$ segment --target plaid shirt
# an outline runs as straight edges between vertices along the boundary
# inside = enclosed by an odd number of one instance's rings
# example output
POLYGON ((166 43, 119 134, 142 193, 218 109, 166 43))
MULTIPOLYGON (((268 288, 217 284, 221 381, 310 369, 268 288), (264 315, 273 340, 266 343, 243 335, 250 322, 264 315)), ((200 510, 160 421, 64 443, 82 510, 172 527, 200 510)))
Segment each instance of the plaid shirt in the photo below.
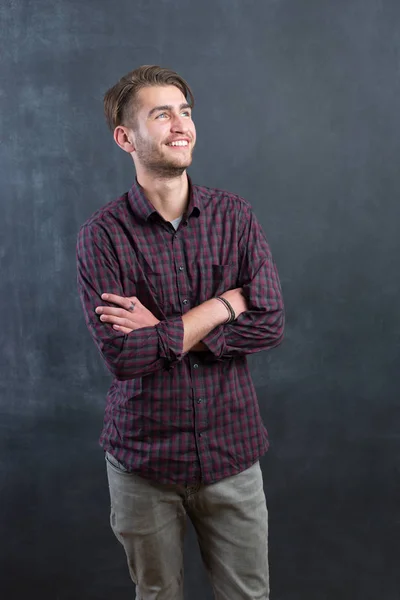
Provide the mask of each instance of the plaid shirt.
POLYGON ((78 287, 88 328, 113 378, 108 394, 100 444, 130 471, 158 482, 188 484, 197 480, 209 484, 238 473, 252 465, 268 449, 268 436, 260 416, 257 399, 245 355, 271 348, 279 344, 283 336, 284 316, 280 282, 265 236, 248 203, 238 196, 219 190, 195 186, 190 181, 190 195, 188 209, 177 230, 162 218, 146 198, 137 181, 127 193, 97 211, 82 227, 78 235, 77 252, 78 287), (241 286, 248 301, 248 310, 232 323, 216 327, 202 340, 208 351, 183 353, 183 315, 193 307, 223 292, 241 286), (156 327, 146 327, 125 335, 99 320, 94 307, 106 304, 100 297, 104 292, 136 297, 161 321, 156 327))

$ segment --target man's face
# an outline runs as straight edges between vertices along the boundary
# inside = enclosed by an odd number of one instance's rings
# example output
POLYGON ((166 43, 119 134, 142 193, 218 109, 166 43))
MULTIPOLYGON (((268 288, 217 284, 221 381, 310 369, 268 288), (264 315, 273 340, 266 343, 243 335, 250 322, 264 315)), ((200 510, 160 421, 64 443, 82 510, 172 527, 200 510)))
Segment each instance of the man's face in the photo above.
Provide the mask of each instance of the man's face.
POLYGON ((133 155, 136 166, 165 177, 174 177, 181 174, 192 163, 192 155, 196 139, 196 131, 191 115, 191 109, 180 89, 175 86, 154 86, 142 88, 137 95, 136 123, 133 133, 134 151, 133 155))

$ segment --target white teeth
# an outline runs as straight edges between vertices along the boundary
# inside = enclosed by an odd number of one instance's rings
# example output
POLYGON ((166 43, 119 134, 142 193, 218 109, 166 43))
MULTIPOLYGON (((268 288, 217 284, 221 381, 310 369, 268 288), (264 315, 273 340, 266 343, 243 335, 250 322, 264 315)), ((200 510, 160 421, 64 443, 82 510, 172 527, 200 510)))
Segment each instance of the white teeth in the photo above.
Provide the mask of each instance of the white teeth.
POLYGON ((177 141, 173 142, 167 145, 176 146, 187 146, 188 144, 188 142, 186 141, 177 141))

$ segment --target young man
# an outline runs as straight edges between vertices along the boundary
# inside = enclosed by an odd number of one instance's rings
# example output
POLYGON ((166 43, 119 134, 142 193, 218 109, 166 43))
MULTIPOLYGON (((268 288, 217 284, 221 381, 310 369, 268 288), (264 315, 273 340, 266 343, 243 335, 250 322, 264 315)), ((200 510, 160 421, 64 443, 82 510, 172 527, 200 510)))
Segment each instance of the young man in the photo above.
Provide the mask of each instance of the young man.
POLYGON ((129 192, 96 212, 80 229, 77 247, 78 285, 87 326, 105 362, 114 377, 107 398, 101 444, 105 451, 111 502, 111 527, 126 552, 130 574, 140 600, 180 600, 183 596, 183 540, 187 515, 196 529, 202 556, 217 600, 264 600, 269 598, 267 543, 267 510, 259 459, 268 448, 267 433, 262 421, 245 355, 277 346, 283 337, 284 318, 280 282, 266 239, 248 203, 234 194, 194 185, 185 172, 191 163, 197 133, 192 119, 193 95, 187 83, 175 72, 155 66, 142 66, 124 77, 105 94, 105 112, 116 143, 133 158, 137 178, 129 192))

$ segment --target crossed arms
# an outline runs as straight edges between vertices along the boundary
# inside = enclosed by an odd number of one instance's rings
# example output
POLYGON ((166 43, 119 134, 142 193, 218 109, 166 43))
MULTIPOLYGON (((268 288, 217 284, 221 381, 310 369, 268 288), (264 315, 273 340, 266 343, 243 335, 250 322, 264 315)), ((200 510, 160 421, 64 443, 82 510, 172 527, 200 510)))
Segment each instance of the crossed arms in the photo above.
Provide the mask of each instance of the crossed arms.
POLYGON ((239 275, 240 288, 228 290, 222 294, 234 308, 237 318, 234 322, 225 325, 228 315, 225 305, 213 298, 193 308, 183 315, 159 320, 135 297, 124 297, 119 275, 120 267, 110 240, 104 229, 94 224, 82 228, 78 237, 77 253, 78 287, 88 328, 110 372, 117 380, 127 380, 146 375, 176 364, 189 350, 206 351, 211 360, 221 360, 252 353, 277 346, 283 338, 284 320, 284 310, 279 278, 264 234, 254 216, 251 214, 241 239, 239 275), (135 305, 134 311, 129 310, 132 300, 135 305))
MULTIPOLYGON (((154 327, 161 322, 135 297, 123 297, 113 294, 102 294, 102 299, 117 306, 117 308, 108 306, 98 306, 95 310, 96 314, 100 315, 100 320, 113 326, 114 330, 129 334, 145 327, 154 327)), ((191 350, 198 351, 207 351, 207 346, 200 341, 217 326, 226 322, 229 315, 226 308, 217 300, 213 298, 190 310, 182 316, 183 326, 183 354, 191 350)), ((223 293, 222 297, 229 301, 237 317, 247 310, 247 303, 240 287, 223 293)))

